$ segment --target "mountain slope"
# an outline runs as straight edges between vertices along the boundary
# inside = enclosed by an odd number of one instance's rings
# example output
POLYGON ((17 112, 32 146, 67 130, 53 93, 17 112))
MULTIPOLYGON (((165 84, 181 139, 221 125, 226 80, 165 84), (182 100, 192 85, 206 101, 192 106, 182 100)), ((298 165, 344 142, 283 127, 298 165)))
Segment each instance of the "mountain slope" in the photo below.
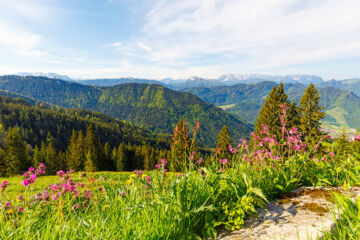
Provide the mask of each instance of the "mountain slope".
POLYGON ((358 96, 360 97, 360 79, 346 79, 344 80, 332 80, 323 82, 319 84, 316 85, 319 87, 334 87, 340 89, 349 91, 354 93, 358 96))
POLYGON ((192 94, 174 91, 159 85, 130 83, 122 84, 111 87, 102 87, 88 86, 64 81, 38 77, 29 77, 5 76, 0 78, 0 89, 9 91, 39 100, 64 107, 77 108, 82 108, 102 112, 114 117, 130 122, 139 126, 145 127, 158 133, 171 133, 180 117, 184 119, 190 131, 199 119, 201 123, 199 138, 200 145, 207 146, 215 146, 217 135, 223 125, 229 126, 231 134, 236 142, 239 138, 248 136, 250 129, 248 125, 243 123, 235 117, 211 104, 205 102, 192 94))
POLYGON ((88 125, 92 124, 95 130, 99 136, 102 143, 109 142, 113 147, 117 146, 122 142, 126 142, 134 144, 140 144, 146 142, 153 146, 165 147, 169 147, 169 136, 157 135, 153 134, 148 130, 139 128, 127 123, 118 120, 101 113, 98 113, 86 110, 67 109, 59 108, 48 108, 43 105, 34 106, 22 99, 15 99, 8 97, 0 97, 0 122, 6 131, 9 127, 19 127, 23 136, 27 142, 33 146, 38 145, 47 139, 51 139, 60 150, 64 151, 67 146, 73 130, 82 130, 85 134, 88 125))
POLYGON ((153 84, 157 84, 165 86, 167 85, 159 81, 146 79, 132 78, 105 78, 103 79, 98 79, 82 80, 78 80, 75 82, 87 85, 98 86, 112 86, 124 83, 140 83, 153 84))
MULTIPOLYGON (((232 86, 226 86, 210 88, 196 88, 186 89, 186 91, 190 92, 200 97, 206 101, 213 103, 238 117, 238 118, 251 123, 255 122, 258 113, 260 109, 271 89, 271 88, 278 83, 272 82, 259 82, 261 83, 249 84, 240 84, 232 86)), ((357 120, 360 119, 360 98, 352 92, 342 90, 332 87, 319 88, 319 90, 321 99, 320 104, 326 108, 327 116, 324 120, 326 123, 342 127, 352 128, 356 128, 360 127, 360 122, 357 120)), ((285 89, 291 100, 298 102, 303 93, 306 88, 306 85, 295 83, 285 84, 285 89)))

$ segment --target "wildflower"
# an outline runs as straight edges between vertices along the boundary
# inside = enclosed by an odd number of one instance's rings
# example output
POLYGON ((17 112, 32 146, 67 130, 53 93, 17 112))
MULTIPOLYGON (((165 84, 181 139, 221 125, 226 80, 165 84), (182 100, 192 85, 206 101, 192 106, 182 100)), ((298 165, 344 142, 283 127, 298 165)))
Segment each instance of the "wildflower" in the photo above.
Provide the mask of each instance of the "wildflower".
POLYGON ((77 203, 73 205, 73 207, 75 210, 79 208, 79 203, 78 205, 77 203))
POLYGON ((64 177, 65 176, 65 172, 62 170, 60 170, 56 172, 56 175, 60 177, 64 177))
POLYGON ((149 185, 151 182, 151 177, 149 176, 148 175, 145 179, 148 183, 149 185))
POLYGON ((123 191, 122 194, 123 198, 124 196, 125 198, 126 192, 123 191))
POLYGON ((87 190, 84 195, 84 198, 87 199, 91 197, 91 192, 87 190))
POLYGON ((160 169, 161 169, 161 165, 159 164, 158 164, 154 166, 155 168, 160 169))
POLYGON ((8 185, 8 181, 3 181, 0 185, 0 191, 2 192, 6 190, 4 189, 6 189, 8 185))
POLYGON ((17 211, 23 213, 23 207, 17 207, 17 211))
POLYGON ((104 189, 105 188, 101 187, 98 189, 100 192, 104 191, 104 189))
POLYGON ((52 194, 52 200, 55 201, 57 200, 58 196, 57 194, 52 194))
POLYGON ((220 163, 224 165, 228 163, 228 160, 226 159, 220 159, 219 162, 220 163))
POLYGON ((24 179, 21 183, 21 185, 27 186, 31 183, 26 179, 24 179))
POLYGON ((180 177, 178 178, 182 177, 182 172, 179 172, 177 175, 177 177, 180 177))
POLYGON ((198 161, 197 160, 196 164, 201 164, 203 162, 203 158, 200 157, 198 161))
POLYGON ((334 154, 335 153, 331 152, 327 155, 329 155, 329 157, 333 158, 334 156, 334 154))
POLYGON ((35 170, 34 167, 30 167, 28 170, 29 172, 33 172, 35 170))
POLYGON ((167 163, 166 159, 160 159, 160 163, 165 167, 167 164, 167 163))
POLYGON ((6 206, 7 208, 11 207, 11 202, 7 201, 9 202, 6 202, 6 206))
POLYGON ((360 134, 353 139, 356 141, 360 141, 360 134))
POLYGON ((23 201, 24 199, 22 194, 21 193, 18 197, 18 201, 23 201))

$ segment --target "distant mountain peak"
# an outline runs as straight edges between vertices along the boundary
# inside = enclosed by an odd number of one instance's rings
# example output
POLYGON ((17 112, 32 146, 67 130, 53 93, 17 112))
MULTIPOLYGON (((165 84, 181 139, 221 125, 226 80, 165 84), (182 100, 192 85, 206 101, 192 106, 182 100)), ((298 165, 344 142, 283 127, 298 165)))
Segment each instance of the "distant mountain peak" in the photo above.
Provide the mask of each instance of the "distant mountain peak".
POLYGON ((43 73, 45 72, 21 72, 16 74, 16 75, 21 76, 38 76, 50 78, 54 79, 58 79, 67 81, 71 81, 73 80, 69 77, 65 75, 61 75, 53 72, 43 73))

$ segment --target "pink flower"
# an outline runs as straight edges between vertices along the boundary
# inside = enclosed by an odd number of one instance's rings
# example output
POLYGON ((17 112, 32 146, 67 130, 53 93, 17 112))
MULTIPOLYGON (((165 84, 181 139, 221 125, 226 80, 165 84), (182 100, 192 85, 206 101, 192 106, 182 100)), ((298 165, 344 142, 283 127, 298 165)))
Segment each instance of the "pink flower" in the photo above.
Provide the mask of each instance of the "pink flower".
POLYGON ((167 163, 166 159, 160 159, 160 163, 165 167, 167 164, 167 163))
POLYGON ((353 139, 356 141, 360 141, 360 134, 353 139))
POLYGON ((179 172, 177 176, 177 177, 181 178, 179 177, 182 177, 182 172, 179 172))
POLYGON ((201 164, 203 162, 203 158, 200 157, 198 161, 197 160, 196 164, 201 164))
POLYGON ((331 151, 328 155, 332 158, 334 157, 334 153, 332 152, 331 151))
POLYGON ((22 183, 21 181, 21 185, 27 186, 31 183, 26 179, 24 179, 22 183))
POLYGON ((23 207, 17 207, 17 211, 23 213, 23 207))
POLYGON ((219 162, 220 163, 224 165, 228 163, 228 160, 226 159, 220 159, 219 162))
POLYGON ((35 170, 34 167, 30 167, 28 170, 28 171, 33 172, 35 170))
POLYGON ((5 189, 6 189, 8 185, 8 181, 4 181, 0 184, 0 189, 2 193, 5 189))
POLYGON ((63 170, 58 170, 60 171, 57 171, 56 175, 60 177, 64 177, 65 173, 63 170))
POLYGON ((57 200, 58 196, 57 194, 52 194, 52 200, 55 201, 57 200))
POLYGON ((11 207, 11 202, 7 201, 9 202, 6 202, 6 207, 9 207, 7 208, 11 207))
POLYGON ((77 203, 73 205, 73 207, 75 210, 79 208, 79 203, 78 205, 77 203))
POLYGON ((149 176, 148 175, 145 179, 148 183, 149 185, 151 182, 151 177, 149 176))
POLYGON ((161 169, 161 165, 159 164, 158 164, 154 166, 155 168, 160 169, 161 169))

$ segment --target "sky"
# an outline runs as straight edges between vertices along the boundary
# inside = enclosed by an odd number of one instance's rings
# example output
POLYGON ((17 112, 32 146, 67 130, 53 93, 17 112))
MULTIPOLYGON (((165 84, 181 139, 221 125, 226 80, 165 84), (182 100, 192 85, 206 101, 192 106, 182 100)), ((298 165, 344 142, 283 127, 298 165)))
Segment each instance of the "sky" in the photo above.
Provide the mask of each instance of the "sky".
POLYGON ((321 76, 326 79, 360 77, 360 0, 167 0, 0 0, 0 74, 11 74, 19 72, 54 72, 67 75, 73 78, 136 77, 157 79, 168 78, 187 78, 193 76, 208 78, 215 78, 227 73, 242 74, 251 73, 274 74, 313 74, 321 76))

